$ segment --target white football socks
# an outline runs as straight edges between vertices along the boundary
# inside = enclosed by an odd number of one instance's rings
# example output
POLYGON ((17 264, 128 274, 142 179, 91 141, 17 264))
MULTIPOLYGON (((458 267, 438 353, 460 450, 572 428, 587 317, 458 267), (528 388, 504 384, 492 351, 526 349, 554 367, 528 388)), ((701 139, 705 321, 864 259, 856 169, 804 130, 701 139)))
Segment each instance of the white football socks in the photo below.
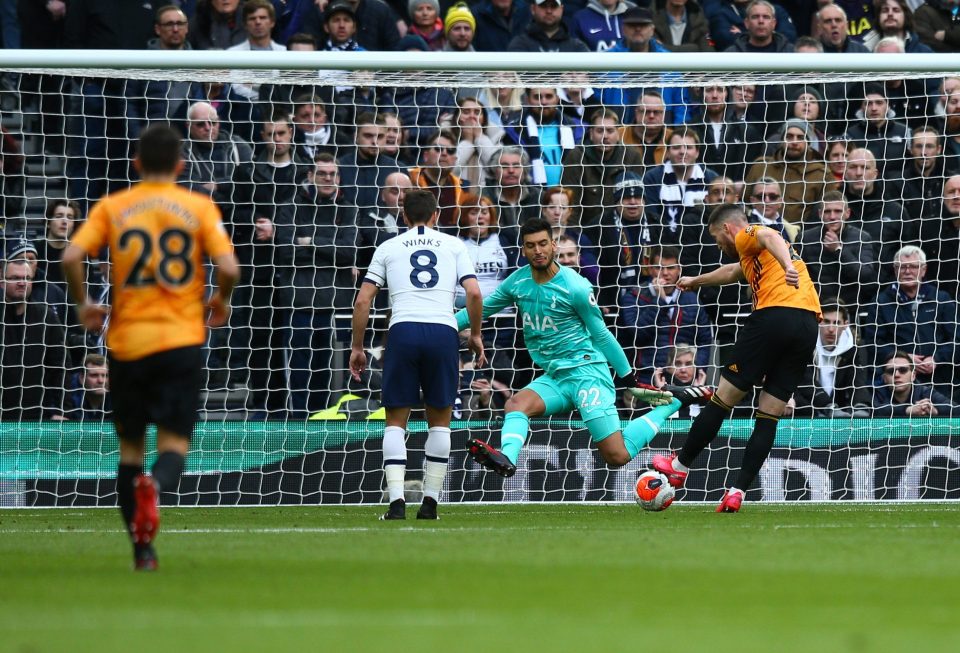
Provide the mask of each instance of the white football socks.
POLYGON ((383 444, 383 451, 384 471, 390 502, 404 498, 404 488, 406 460, 405 431, 402 427, 388 426, 384 429, 383 444))
POLYGON ((447 427, 430 427, 428 433, 425 448, 424 481, 424 495, 438 502, 446 473, 451 444, 451 429, 447 427))

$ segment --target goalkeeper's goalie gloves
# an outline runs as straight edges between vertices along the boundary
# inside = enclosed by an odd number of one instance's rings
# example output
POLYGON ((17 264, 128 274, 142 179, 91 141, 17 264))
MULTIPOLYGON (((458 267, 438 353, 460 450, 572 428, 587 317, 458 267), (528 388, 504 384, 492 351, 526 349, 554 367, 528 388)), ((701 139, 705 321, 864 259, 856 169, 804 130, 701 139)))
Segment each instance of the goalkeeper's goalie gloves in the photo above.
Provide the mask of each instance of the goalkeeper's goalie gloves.
POLYGON ((629 389, 638 387, 638 382, 633 371, 630 371, 626 376, 620 377, 619 381, 619 385, 624 389, 629 389))

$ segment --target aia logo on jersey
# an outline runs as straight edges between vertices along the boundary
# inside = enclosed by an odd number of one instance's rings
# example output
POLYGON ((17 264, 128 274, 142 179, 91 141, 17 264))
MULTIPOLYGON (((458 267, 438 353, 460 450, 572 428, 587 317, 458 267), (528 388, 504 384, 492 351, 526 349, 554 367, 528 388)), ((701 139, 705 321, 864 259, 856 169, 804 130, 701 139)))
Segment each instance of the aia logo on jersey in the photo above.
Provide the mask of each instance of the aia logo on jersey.
POLYGON ((539 316, 534 314, 532 317, 528 312, 524 312, 522 318, 523 327, 539 332, 550 331, 557 332, 558 330, 554 322, 550 316, 539 316))

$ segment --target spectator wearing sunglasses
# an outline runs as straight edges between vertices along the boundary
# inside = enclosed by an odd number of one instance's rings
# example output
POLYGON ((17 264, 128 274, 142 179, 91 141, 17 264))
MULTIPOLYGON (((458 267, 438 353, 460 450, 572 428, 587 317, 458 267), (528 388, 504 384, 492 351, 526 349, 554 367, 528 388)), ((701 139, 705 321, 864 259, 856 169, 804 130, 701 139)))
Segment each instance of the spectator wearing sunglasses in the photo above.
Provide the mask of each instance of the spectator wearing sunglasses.
POLYGON ((453 132, 444 129, 427 139, 421 150, 421 165, 410 169, 409 174, 414 187, 430 190, 437 198, 440 215, 437 225, 440 229, 447 228, 452 233, 456 233, 458 209, 462 202, 462 196, 466 189, 466 183, 453 173, 457 158, 457 141, 453 132))
POLYGON ((916 367, 910 354, 897 350, 881 367, 882 384, 875 388, 873 404, 873 417, 951 417, 956 408, 950 400, 931 386, 917 383, 916 367))
POLYGON ((785 222, 783 218, 784 201, 780 185, 775 179, 768 177, 760 177, 752 186, 747 200, 751 209, 748 217, 750 224, 761 224, 772 228, 780 232, 786 242, 795 243, 801 227, 795 224, 785 222))

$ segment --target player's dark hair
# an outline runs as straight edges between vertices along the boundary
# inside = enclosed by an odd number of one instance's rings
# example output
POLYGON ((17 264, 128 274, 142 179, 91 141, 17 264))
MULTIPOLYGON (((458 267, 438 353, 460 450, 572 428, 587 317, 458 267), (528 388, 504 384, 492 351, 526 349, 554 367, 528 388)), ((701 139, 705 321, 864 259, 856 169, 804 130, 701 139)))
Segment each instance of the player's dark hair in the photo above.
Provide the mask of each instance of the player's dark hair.
POLYGON ((708 221, 708 229, 712 229, 714 226, 718 226, 734 219, 740 219, 746 222, 746 217, 741 207, 736 204, 726 203, 720 205, 713 210, 710 215, 708 221))
POLYGON ((173 128, 165 124, 156 124, 150 126, 142 132, 138 145, 138 157, 140 164, 140 171, 144 174, 167 174, 175 172, 181 155, 181 139, 179 133, 173 128))
POLYGON ((405 192, 403 204, 404 215, 408 223, 413 224, 425 224, 437 210, 437 198, 429 191, 421 189, 410 189, 405 192))
POLYGON ((547 232, 551 239, 553 233, 551 224, 542 218, 530 218, 521 225, 519 230, 520 242, 522 243, 525 237, 525 236, 542 232, 547 232))

